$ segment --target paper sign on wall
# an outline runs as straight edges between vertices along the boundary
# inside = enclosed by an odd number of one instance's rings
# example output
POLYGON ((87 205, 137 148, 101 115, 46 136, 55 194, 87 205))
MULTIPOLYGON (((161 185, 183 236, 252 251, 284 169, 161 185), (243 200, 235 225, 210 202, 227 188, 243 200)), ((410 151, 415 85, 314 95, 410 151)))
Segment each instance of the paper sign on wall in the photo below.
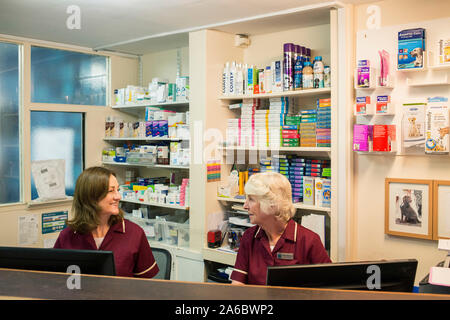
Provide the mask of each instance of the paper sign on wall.
POLYGON ((39 229, 38 220, 38 216, 34 214, 31 215, 21 216, 18 217, 18 246, 26 246, 36 244, 38 239, 38 227, 39 229))
POLYGON ((46 213, 42 214, 42 234, 46 234, 55 232, 59 232, 63 230, 64 229, 66 225, 65 223, 68 218, 68 211, 62 211, 60 212, 46 213))

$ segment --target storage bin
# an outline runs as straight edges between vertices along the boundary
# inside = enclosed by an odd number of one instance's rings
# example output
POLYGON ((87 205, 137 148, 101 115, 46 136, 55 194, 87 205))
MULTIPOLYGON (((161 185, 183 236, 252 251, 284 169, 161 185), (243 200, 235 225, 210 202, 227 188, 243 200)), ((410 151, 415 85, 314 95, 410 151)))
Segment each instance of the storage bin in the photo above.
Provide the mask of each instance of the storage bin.
POLYGON ((157 235, 156 237, 157 231, 157 226, 159 225, 156 221, 155 219, 148 219, 143 227, 143 229, 146 235, 148 240, 158 241, 157 240, 157 235))
POLYGON ((189 247, 190 236, 189 229, 189 224, 179 224, 178 227, 178 246, 183 247, 189 247))
POLYGON ((156 155, 151 153, 131 152, 127 152, 126 161, 127 163, 148 164, 155 164, 156 162, 156 155))
POLYGON ((166 221, 165 224, 165 228, 166 232, 165 233, 166 235, 165 242, 171 245, 177 246, 178 244, 178 237, 179 225, 178 223, 166 221))

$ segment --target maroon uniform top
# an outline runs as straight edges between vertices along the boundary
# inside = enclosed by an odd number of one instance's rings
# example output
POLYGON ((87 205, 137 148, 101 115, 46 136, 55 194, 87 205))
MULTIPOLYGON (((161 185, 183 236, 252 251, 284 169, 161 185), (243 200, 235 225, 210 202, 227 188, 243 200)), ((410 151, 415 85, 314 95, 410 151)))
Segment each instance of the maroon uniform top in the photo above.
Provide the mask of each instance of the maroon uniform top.
POLYGON ((288 265, 330 263, 331 261, 318 235, 312 231, 298 224, 291 219, 288 223, 284 232, 274 247, 273 251, 270 250, 269 241, 265 232, 258 226, 254 226, 245 231, 242 237, 234 269, 230 278, 233 280, 248 284, 266 285, 267 266, 288 265))
POLYGON ((110 227, 99 248, 98 248, 91 233, 81 234, 74 231, 69 227, 65 228, 60 234, 53 248, 69 249, 96 250, 112 251, 114 255, 116 274, 118 276, 152 278, 158 273, 159 269, 154 258, 146 236, 142 228, 133 222, 123 219, 110 227))

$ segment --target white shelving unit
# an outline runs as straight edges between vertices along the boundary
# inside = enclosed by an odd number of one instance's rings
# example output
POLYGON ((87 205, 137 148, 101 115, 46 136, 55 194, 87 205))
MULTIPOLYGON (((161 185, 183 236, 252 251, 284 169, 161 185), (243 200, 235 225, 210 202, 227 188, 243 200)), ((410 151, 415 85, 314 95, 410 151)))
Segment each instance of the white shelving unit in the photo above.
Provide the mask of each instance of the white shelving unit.
MULTIPOLYGON (((112 109, 130 114, 134 117, 138 117, 143 118, 145 112, 145 108, 149 106, 161 107, 163 109, 166 107, 171 110, 176 110, 180 109, 184 111, 189 107, 189 101, 176 101, 178 102, 156 103, 149 102, 112 106, 112 109)), ((189 257, 195 256, 195 252, 190 252, 190 248, 176 246, 160 241, 151 240, 149 244, 153 247, 165 248, 171 252, 173 258, 172 275, 172 279, 179 280, 175 273, 179 271, 182 272, 183 267, 176 268, 179 265, 178 256, 182 259, 189 257)), ((134 163, 107 161, 102 161, 103 165, 114 166, 120 168, 135 168, 141 172, 141 170, 175 170, 189 173, 190 166, 140 163, 134 163)), ((128 141, 131 141, 146 144, 161 142, 189 141, 191 137, 187 138, 149 137, 125 137, 121 138, 113 137, 109 137, 102 139, 107 143, 115 145, 128 141)), ((173 210, 184 210, 189 211, 190 207, 173 204, 145 201, 126 199, 122 199, 121 202, 126 203, 136 204, 141 206, 145 206, 163 208, 173 210)), ((133 217, 132 220, 140 220, 141 222, 147 220, 133 217)), ((197 254, 196 259, 200 259, 197 254)))
POLYGON ((102 139, 105 141, 112 142, 119 141, 117 142, 124 141, 156 141, 154 142, 161 141, 178 141, 191 140, 187 138, 175 138, 155 137, 129 137, 119 138, 115 138, 109 137, 111 138, 106 138, 102 139))
MULTIPOLYGON (((301 209, 315 211, 330 213, 331 212, 331 208, 315 206, 313 205, 306 205, 302 203, 294 203, 294 207, 297 209, 301 209)), ((236 199, 221 197, 216 198, 220 201, 235 203, 244 203, 245 201, 246 200, 240 199, 236 199)))
MULTIPOLYGON (((205 115, 193 111, 194 121, 202 121, 206 130, 210 128, 219 128, 224 134, 226 125, 225 119, 237 118, 238 114, 226 107, 229 104, 239 103, 242 99, 268 99, 278 97, 289 97, 301 102, 302 109, 314 106, 316 99, 330 97, 332 102, 332 131, 332 147, 282 147, 276 148, 221 145, 214 149, 220 151, 218 157, 235 152, 267 151, 268 153, 295 154, 304 157, 314 157, 331 160, 332 182, 332 201, 331 208, 324 208, 296 203, 295 207, 307 214, 312 213, 329 216, 330 231, 328 235, 330 242, 330 256, 334 262, 344 255, 339 252, 345 245, 345 226, 345 220, 337 221, 345 218, 346 199, 345 174, 338 174, 346 171, 346 164, 339 165, 340 154, 344 156, 347 143, 343 126, 347 119, 339 119, 339 113, 345 113, 345 94, 340 98, 339 93, 349 93, 352 85, 339 76, 339 72, 338 51, 346 49, 338 43, 338 36, 343 37, 345 32, 339 33, 338 28, 339 21, 345 14, 345 10, 338 5, 323 4, 301 9, 296 12, 284 14, 268 19, 258 18, 242 24, 238 23, 219 31, 229 32, 233 29, 233 34, 205 33, 196 35, 195 40, 199 39, 199 46, 206 40, 210 45, 202 56, 202 60, 209 59, 208 67, 198 60, 195 66, 201 74, 204 67, 207 77, 192 78, 194 83, 208 84, 208 91, 192 98, 193 102, 205 115), (220 75, 226 61, 235 61, 258 66, 269 65, 269 61, 282 59, 283 44, 288 42, 309 46, 312 50, 312 57, 321 55, 325 64, 331 66, 332 84, 331 88, 312 89, 248 95, 218 95, 213 93, 221 91, 220 75), (249 33, 250 47, 242 49, 233 47, 232 35, 242 33, 242 29, 253 30, 252 25, 264 31, 249 33), (312 14, 320 15, 320 22, 311 27, 304 24, 305 18, 312 14), (343 178, 344 188, 338 188, 338 176, 343 178), (338 207, 343 207, 343 214, 338 214, 338 207), (338 235, 342 230, 343 236, 338 235)), ((199 199, 200 208, 204 215, 205 235, 208 230, 209 215, 223 209, 223 205, 231 205, 235 203, 243 203, 243 199, 230 199, 217 197, 217 183, 198 183, 199 189, 204 190, 206 199, 199 199)), ((204 259, 233 266, 237 254, 223 248, 213 249, 208 247, 205 236, 202 251, 204 259)), ((222 178, 228 170, 231 165, 222 163, 222 178)), ((206 171, 206 165, 196 172, 206 171)), ((339 52, 340 57, 344 56, 345 52, 339 52)))
POLYGON ((189 210, 189 208, 190 207, 171 204, 162 203, 145 201, 133 200, 122 199, 121 201, 127 203, 132 203, 150 206, 154 206, 158 207, 174 209, 185 210, 189 210))
POLYGON ((225 95, 219 96, 219 99, 226 101, 231 100, 254 99, 254 98, 265 99, 279 97, 297 97, 301 96, 306 97, 314 97, 318 95, 325 94, 331 94, 331 88, 316 88, 314 89, 309 89, 293 91, 288 91, 269 93, 256 94, 246 95, 225 95))

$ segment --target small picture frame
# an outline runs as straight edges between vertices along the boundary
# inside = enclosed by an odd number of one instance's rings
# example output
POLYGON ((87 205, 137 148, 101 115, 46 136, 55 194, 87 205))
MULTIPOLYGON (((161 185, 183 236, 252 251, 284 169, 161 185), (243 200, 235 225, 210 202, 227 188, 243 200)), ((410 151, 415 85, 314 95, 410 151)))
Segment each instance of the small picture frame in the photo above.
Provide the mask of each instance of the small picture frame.
POLYGON ((434 180, 433 183, 434 192, 433 197, 433 219, 434 223, 433 234, 433 240, 446 239, 450 239, 450 181, 434 180))
POLYGON ((432 200, 433 180, 402 179, 394 178, 385 178, 385 233, 391 235, 409 237, 433 240, 433 202, 432 200))

